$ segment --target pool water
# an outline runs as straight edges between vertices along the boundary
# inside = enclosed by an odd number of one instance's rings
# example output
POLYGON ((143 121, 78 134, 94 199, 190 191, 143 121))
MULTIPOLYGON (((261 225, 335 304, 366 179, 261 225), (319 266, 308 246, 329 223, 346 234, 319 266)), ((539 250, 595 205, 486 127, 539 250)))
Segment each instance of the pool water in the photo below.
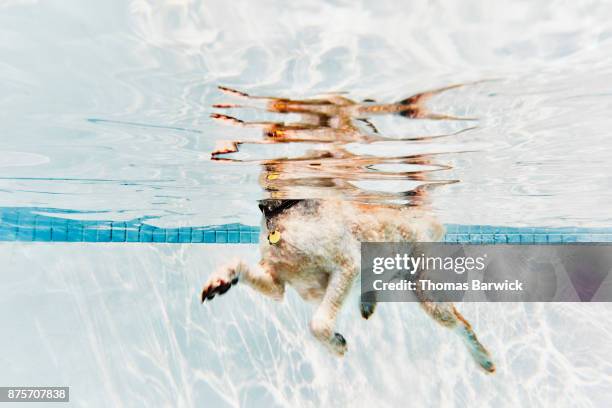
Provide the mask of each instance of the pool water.
MULTIPOLYGON (((215 87, 225 84, 257 94, 302 98, 332 91, 347 91, 350 98, 396 101, 420 91, 456 83, 487 79, 499 80, 450 91, 430 101, 432 111, 480 118, 475 129, 441 141, 406 144, 405 150, 433 153, 446 152, 435 159, 454 168, 436 176, 463 182, 437 190, 433 205, 443 222, 543 226, 610 226, 611 170, 608 133, 612 96, 605 86, 612 78, 612 65, 609 61, 612 37, 607 21, 612 11, 606 1, 575 5, 564 2, 518 2, 504 7, 477 0, 454 6, 415 0, 400 8, 393 2, 326 2, 318 6, 238 3, 174 1, 163 5, 146 1, 90 3, 75 1, 51 1, 38 4, 11 0, 2 2, 1 26, 0 103, 4 128, 0 159, 0 206, 29 206, 110 212, 113 219, 162 214, 160 223, 201 225, 237 221, 252 225, 259 216, 253 201, 262 196, 257 180, 259 165, 224 165, 208 160, 217 141, 260 136, 258 131, 216 125, 209 117, 212 104, 228 100, 215 87)), ((382 117, 374 121, 385 135, 409 136, 448 133, 462 124, 382 117)), ((236 114, 243 119, 270 119, 275 117, 247 110, 236 114)))
MULTIPOLYGON (((428 174, 429 180, 460 181, 431 191, 431 210, 443 223, 543 227, 612 227, 611 149, 612 67, 612 5, 604 1, 515 1, 502 4, 478 0, 454 4, 426 1, 329 1, 314 3, 267 1, 73 1, 0 0, 0 207, 33 207, 74 211, 72 219, 126 221, 148 216, 154 226, 174 228, 232 223, 258 225, 260 215, 255 200, 266 197, 259 184, 261 160, 303 154, 293 146, 247 146, 233 157, 245 162, 210 161, 210 154, 220 141, 261 138, 260 130, 219 125, 209 117, 213 104, 230 100, 216 88, 225 85, 257 94, 301 99, 335 91, 355 100, 397 101, 419 92, 451 84, 487 80, 440 94, 427 103, 431 111, 479 119, 470 122, 415 120, 386 115, 372 120, 381 133, 392 138, 453 134, 439 139, 350 146, 358 154, 426 155, 446 169, 428 174)), ((372 321, 361 321, 355 304, 347 304, 339 323, 351 347, 344 360, 333 359, 311 339, 306 326, 312 310, 292 293, 279 305, 241 287, 211 305, 200 306, 197 293, 213 269, 231 255, 257 261, 256 245, 214 245, 1 243, 0 318, 4 330, 0 340, 0 385, 69 385, 74 406, 394 406, 406 404, 602 406, 612 398, 612 365, 609 340, 610 307, 606 304, 464 304, 461 309, 493 354, 499 371, 494 377, 480 374, 455 336, 434 325, 412 304, 384 304, 372 321)), ((246 109, 231 113, 245 120, 287 120, 281 115, 246 109)), ((402 191, 415 186, 361 180, 360 189, 402 191)), ((376 171, 397 171, 383 161, 376 171)))

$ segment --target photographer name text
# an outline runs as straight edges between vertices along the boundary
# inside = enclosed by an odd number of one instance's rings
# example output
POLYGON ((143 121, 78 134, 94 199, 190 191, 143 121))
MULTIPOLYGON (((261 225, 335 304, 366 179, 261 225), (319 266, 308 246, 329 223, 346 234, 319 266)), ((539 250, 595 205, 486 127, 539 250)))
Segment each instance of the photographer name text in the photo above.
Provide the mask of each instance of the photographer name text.
POLYGON ((485 282, 475 279, 468 282, 434 282, 430 280, 423 279, 416 281, 402 280, 398 281, 386 282, 382 280, 373 280, 373 289, 377 291, 414 291, 418 290, 427 291, 465 291, 469 290, 476 291, 510 291, 514 292, 523 291, 523 282, 516 280, 512 281, 506 280, 502 282, 485 282))

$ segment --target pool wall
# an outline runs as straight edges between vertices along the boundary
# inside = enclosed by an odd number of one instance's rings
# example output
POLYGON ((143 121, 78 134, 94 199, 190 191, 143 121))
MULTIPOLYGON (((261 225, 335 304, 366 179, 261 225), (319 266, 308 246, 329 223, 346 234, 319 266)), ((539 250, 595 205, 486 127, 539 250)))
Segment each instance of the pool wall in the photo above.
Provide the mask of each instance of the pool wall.
MULTIPOLYGON (((245 244, 258 243, 260 228, 239 224, 232 224, 186 227, 163 228, 146 223, 152 218, 141 218, 125 221, 97 220, 78 220, 61 217, 67 215, 74 216, 75 212, 54 209, 26 207, 1 207, 0 212, 0 241, 77 242, 174 243, 245 244)), ((528 244, 551 243, 601 242, 612 242, 612 228, 548 227, 512 227, 504 226, 447 224, 444 242, 455 243, 486 244, 528 244)))

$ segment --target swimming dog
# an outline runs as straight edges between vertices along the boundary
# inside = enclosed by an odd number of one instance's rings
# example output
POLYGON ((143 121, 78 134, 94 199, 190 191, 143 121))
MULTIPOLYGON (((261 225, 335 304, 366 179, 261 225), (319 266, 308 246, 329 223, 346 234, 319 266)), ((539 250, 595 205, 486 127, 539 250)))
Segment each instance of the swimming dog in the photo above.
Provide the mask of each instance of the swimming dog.
MULTIPOLYGON (((400 205, 385 203, 371 203, 334 197, 322 199, 296 199, 284 197, 279 199, 260 200, 259 205, 262 215, 260 242, 261 261, 252 266, 238 259, 215 270, 202 289, 200 301, 205 302, 225 293, 233 286, 241 282, 263 294, 277 300, 282 300, 287 286, 293 287, 305 301, 317 304, 309 325, 312 335, 335 355, 342 356, 347 350, 347 341, 343 335, 335 331, 337 316, 360 272, 360 242, 437 242, 444 236, 444 227, 421 205, 400 205)), ((439 92, 457 87, 453 86, 416 95, 395 104, 359 104, 342 97, 297 101, 286 99, 253 97, 241 92, 221 87, 224 92, 253 100, 264 100, 269 111, 287 113, 300 113, 303 123, 288 125, 281 123, 253 123, 264 128, 264 138, 282 138, 286 141, 320 138, 346 140, 367 139, 370 135, 364 135, 351 123, 353 119, 367 119, 370 114, 395 113, 411 118, 458 119, 453 117, 427 113, 422 105, 422 101, 439 92), (273 133, 280 129, 282 134, 273 133)), ((494 373, 495 366, 488 351, 482 346, 470 324, 451 303, 432 302, 422 292, 417 292, 422 309, 437 322, 457 332, 464 341, 472 357, 485 372, 494 373)), ((288 168, 278 163, 264 165, 264 182, 273 181, 288 168)), ((376 302, 359 302, 361 317, 368 320, 376 308, 376 302)), ((213 118, 231 122, 242 126, 246 123, 224 115, 213 114, 213 118)), ((423 198, 426 189, 418 189, 412 194, 413 198, 423 198)), ((240 105, 220 104, 215 107, 232 108, 240 105)), ((265 190, 276 192, 270 185, 264 185, 265 190)))

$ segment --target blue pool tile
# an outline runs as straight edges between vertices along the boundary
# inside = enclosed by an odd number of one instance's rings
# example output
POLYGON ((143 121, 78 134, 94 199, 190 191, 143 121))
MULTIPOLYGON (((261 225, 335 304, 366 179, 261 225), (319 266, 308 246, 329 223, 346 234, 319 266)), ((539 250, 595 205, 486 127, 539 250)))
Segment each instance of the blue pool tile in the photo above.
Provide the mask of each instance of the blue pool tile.
POLYGON ((228 231, 228 243, 240 243, 240 232, 236 230, 237 231, 228 231))
POLYGON ((111 222, 111 242, 125 242, 126 238, 126 226, 125 222, 111 222))
POLYGON ((505 234, 499 234, 499 233, 494 235, 494 242, 497 243, 506 243, 507 241, 507 235, 505 234))
POLYGON ((449 234, 457 234, 459 231, 457 224, 448 224, 444 227, 446 228, 446 233, 449 234))
POLYGON ((14 210, 7 210, 0 213, 0 224, 8 228, 15 228, 19 226, 19 217, 20 215, 18 211, 14 210))
MULTIPOLYGON (((185 227, 171 229, 157 228, 143 223, 139 218, 128 222, 86 221, 67 220, 59 216, 53 217, 36 214, 32 208, 0 208, 0 240, 38 241, 97 242, 151 242, 186 243, 190 242, 225 243, 256 243, 259 239, 259 227, 239 224, 191 228, 185 227)), ((515 227, 488 225, 471 225, 447 224, 444 242, 477 243, 491 244, 518 243, 528 244, 539 243, 612 242, 612 227, 592 228, 562 227, 515 227)))
POLYGON ((111 228, 112 226, 110 222, 102 222, 98 224, 96 242, 110 242, 111 240, 111 233, 112 235, 111 228))
POLYGON ((33 241, 35 222, 35 216, 27 212, 23 212, 19 214, 18 227, 16 233, 16 239, 20 241, 33 241))
POLYGON ((612 234, 588 234, 587 236, 589 237, 590 241, 587 242, 612 242, 612 234))
POLYGON ((556 227, 551 230, 551 233, 566 234, 574 234, 579 230, 575 227, 556 227))
POLYGON ((487 225, 483 225, 485 226, 481 226, 481 231, 479 231, 483 234, 493 234, 495 233, 497 228, 495 226, 487 225))
POLYGON ((533 235, 535 231, 535 229, 530 227, 521 227, 517 229, 516 233, 522 235, 533 235))
POLYGON ((35 221, 34 240, 36 241, 47 242, 51 240, 51 220, 49 217, 37 216, 35 221))
POLYGON ((8 225, 4 224, 0 224, 0 240, 5 241, 12 241, 16 240, 18 232, 18 228, 8 225))
POLYGON ((594 234, 612 234, 612 228, 608 227, 595 227, 593 228, 588 228, 589 233, 594 234))
POLYGON ((467 233, 467 229, 463 226, 456 224, 451 224, 452 228, 451 232, 457 234, 462 234, 467 233))
POLYGON ((166 232, 163 228, 153 227, 152 236, 152 242, 163 243, 167 242, 166 241, 166 232))
POLYGON ((97 242, 97 238, 98 228, 95 224, 85 224, 83 229, 82 236, 82 240, 85 242, 97 242))
POLYGON ((166 238, 165 242, 170 243, 178 243, 179 241, 179 230, 176 228, 167 228, 169 229, 165 229, 166 233, 166 238))
POLYGON ((460 243, 470 243, 470 236, 471 235, 463 233, 465 234, 457 234, 457 242, 460 243))
POLYGON ((216 242, 215 237, 215 231, 211 230, 208 230, 203 232, 204 241, 202 242, 209 243, 214 243, 216 242))
POLYGON ((68 220, 66 224, 66 240, 69 242, 83 242, 83 225, 80 221, 74 220, 68 220))
POLYGON ((576 242, 577 238, 575 234, 562 234, 562 239, 563 243, 571 243, 576 242))
POLYGON ((204 230, 201 228, 192 228, 191 235, 191 242, 196 243, 200 243, 205 242, 204 239, 204 230))
POLYGON ((534 243, 534 235, 532 234, 521 234, 520 237, 520 242, 523 243, 534 243))
POLYGON ((155 229, 155 228, 148 224, 142 224, 140 227, 139 242, 153 242, 153 233, 155 229))
POLYGON ((482 242, 482 236, 479 234, 470 234, 468 242, 474 244, 481 244, 482 242))
POLYGON ((506 235, 511 234, 517 232, 513 230, 513 229, 506 226, 501 226, 497 228, 497 233, 506 235))
POLYGON ((218 243, 226 243, 228 242, 227 231, 216 231, 215 234, 215 242, 218 243))
POLYGON ((518 234, 508 234, 506 235, 507 243, 516 244, 520 243, 521 241, 521 236, 518 234))
POLYGON ((494 235, 492 234, 481 234, 482 243, 485 244, 492 244, 495 242, 494 235))
POLYGON ((7 241, 12 241, 16 240, 18 235, 19 215, 17 211, 12 210, 0 213, 0 239, 7 241))
POLYGON ((479 225, 470 225, 468 229, 469 234, 480 234, 481 230, 481 226, 479 225))
POLYGON ((259 241, 259 235, 261 235, 257 232, 252 232, 251 235, 251 243, 258 243, 259 241))
POLYGON ((58 242, 66 241, 67 237, 67 220, 60 218, 52 218, 51 232, 52 238, 51 236, 52 241, 60 241, 58 242))
POLYGON ((139 242, 140 225, 138 224, 136 224, 130 223, 126 225, 126 242, 139 242))
POLYGON ((33 241, 35 222, 35 216, 27 212, 23 212, 19 214, 19 226, 17 230, 17 234, 16 239, 20 241, 33 241))
POLYGON ((29 242, 34 240, 34 228, 30 226, 20 226, 17 232, 16 240, 20 241, 29 242))
POLYGON ((188 227, 182 227, 178 229, 178 242, 181 243, 188 243, 192 242, 191 233, 192 235, 192 228, 188 227))

